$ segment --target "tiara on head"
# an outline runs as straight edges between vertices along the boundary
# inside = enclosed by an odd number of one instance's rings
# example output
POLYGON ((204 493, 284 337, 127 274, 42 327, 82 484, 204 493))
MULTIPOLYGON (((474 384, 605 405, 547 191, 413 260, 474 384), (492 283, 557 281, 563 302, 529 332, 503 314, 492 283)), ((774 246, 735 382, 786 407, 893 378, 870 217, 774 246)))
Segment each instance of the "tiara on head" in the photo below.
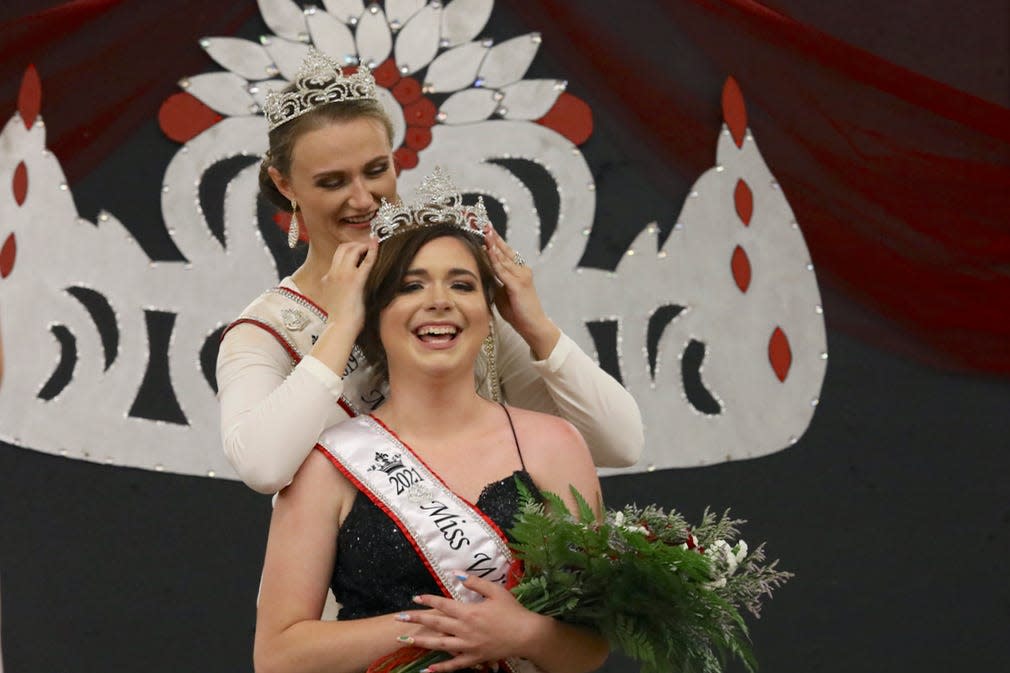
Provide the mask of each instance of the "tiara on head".
POLYGON ((267 95, 264 106, 264 112, 270 131, 322 105, 334 102, 354 100, 377 100, 375 80, 369 68, 362 63, 352 75, 345 75, 342 68, 336 61, 314 48, 310 48, 293 81, 293 90, 272 92, 267 95))
POLYGON ((477 203, 473 206, 462 205, 462 196, 442 167, 436 167, 431 175, 427 176, 417 190, 417 198, 410 204, 401 203, 393 204, 384 199, 371 225, 372 234, 381 242, 399 234, 419 228, 441 225, 454 226, 466 232, 484 238, 484 228, 491 225, 482 197, 478 197, 477 203))

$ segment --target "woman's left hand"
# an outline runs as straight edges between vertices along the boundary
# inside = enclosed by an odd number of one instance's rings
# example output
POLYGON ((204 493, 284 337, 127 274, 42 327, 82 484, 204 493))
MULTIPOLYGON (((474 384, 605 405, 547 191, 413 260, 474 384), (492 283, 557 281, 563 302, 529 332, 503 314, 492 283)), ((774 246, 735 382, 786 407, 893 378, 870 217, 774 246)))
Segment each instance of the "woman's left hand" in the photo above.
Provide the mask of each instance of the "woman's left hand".
POLYGON ((544 312, 534 284, 532 271, 490 225, 485 232, 485 244, 493 271, 502 284, 495 298, 495 302, 501 316, 512 325, 533 351, 537 359, 547 359, 560 337, 560 331, 544 312))
POLYGON ((454 655, 451 659, 429 666, 431 673, 441 673, 498 661, 507 657, 522 656, 527 641, 537 630, 537 621, 543 618, 521 606, 510 591, 501 585, 473 576, 469 576, 462 584, 467 588, 482 595, 485 600, 473 603, 466 603, 441 596, 423 595, 415 598, 415 603, 432 609, 401 613, 400 620, 422 625, 441 634, 435 635, 415 635, 412 644, 427 649, 449 652, 454 655))

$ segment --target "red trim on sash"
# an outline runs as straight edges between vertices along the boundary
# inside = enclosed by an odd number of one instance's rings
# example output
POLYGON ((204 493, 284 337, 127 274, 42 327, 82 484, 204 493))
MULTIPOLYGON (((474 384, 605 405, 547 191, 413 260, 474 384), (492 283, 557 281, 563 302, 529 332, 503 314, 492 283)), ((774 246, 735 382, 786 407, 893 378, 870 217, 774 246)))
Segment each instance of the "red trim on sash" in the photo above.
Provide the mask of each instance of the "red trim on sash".
POLYGON ((507 546, 509 545, 508 538, 494 521, 475 504, 460 495, 446 483, 436 471, 432 470, 430 466, 405 442, 392 430, 373 414, 367 414, 372 419, 404 446, 445 488, 465 503, 473 510, 485 520, 507 546))
POLYGON ((347 413, 349 417, 354 418, 358 415, 350 405, 350 404, 346 402, 342 395, 337 401, 338 405, 347 413))
POLYGON ((452 594, 443 583, 440 577, 418 545, 407 527, 390 508, 385 505, 374 493, 361 482, 327 450, 321 444, 317 443, 314 448, 322 453, 359 491, 367 496, 371 502, 388 516, 394 522, 416 553, 445 596, 449 598, 453 598, 452 594))
MULTIPOLYGON (((286 350, 296 366, 301 360, 297 353, 277 331, 267 324, 251 318, 240 318, 229 325, 221 335, 221 340, 235 326, 245 323, 259 327, 272 335, 279 344, 286 350)), ((357 413, 345 399, 343 395, 336 400, 339 407, 351 418, 358 417, 357 413)))
POLYGON ((321 307, 308 297, 296 291, 284 286, 278 286, 274 289, 287 293, 304 300, 320 312, 324 318, 328 318, 328 312, 321 307))

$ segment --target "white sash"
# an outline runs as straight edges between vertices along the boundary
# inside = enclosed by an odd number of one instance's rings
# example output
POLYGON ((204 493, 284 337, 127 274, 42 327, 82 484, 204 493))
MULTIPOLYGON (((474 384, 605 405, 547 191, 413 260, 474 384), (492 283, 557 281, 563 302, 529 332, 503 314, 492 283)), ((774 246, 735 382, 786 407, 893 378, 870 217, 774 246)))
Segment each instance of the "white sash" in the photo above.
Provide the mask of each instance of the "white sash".
POLYGON ((505 536, 495 523, 476 507, 456 494, 406 445, 373 416, 360 416, 327 429, 321 436, 317 445, 346 477, 393 520, 411 544, 445 595, 466 602, 481 600, 480 595, 465 588, 454 574, 459 571, 504 584, 512 557, 505 536))
MULTIPOLYGON (((288 351, 294 366, 309 352, 326 325, 326 313, 306 297, 285 286, 279 286, 267 291, 245 309, 240 317, 230 325, 227 329, 243 323, 253 324, 271 334, 288 351)), ((344 384, 344 393, 338 401, 339 406, 351 417, 372 411, 380 406, 388 392, 388 383, 377 376, 359 347, 355 345, 341 374, 344 384)))
MULTIPOLYGON (((455 575, 458 570, 500 584, 505 583, 512 557, 505 535, 495 523, 475 506, 454 493, 416 454, 379 420, 371 416, 360 416, 324 430, 317 446, 345 476, 398 526, 445 595, 464 602, 484 600, 482 596, 466 588, 455 575)), ((527 659, 510 658, 504 661, 511 673, 543 673, 527 659)))

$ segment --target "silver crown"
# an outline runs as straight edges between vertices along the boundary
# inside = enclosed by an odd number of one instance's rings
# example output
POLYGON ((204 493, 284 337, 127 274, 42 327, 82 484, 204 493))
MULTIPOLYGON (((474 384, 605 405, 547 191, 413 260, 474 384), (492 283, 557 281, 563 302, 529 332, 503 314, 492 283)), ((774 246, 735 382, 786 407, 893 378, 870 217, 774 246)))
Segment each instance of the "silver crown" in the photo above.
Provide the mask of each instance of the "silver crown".
POLYGON ((369 68, 363 64, 352 75, 345 75, 341 67, 336 61, 314 48, 310 48, 293 81, 294 89, 290 91, 275 91, 268 94, 265 101, 264 112, 270 131, 322 105, 340 101, 359 100, 377 100, 375 80, 369 68))
POLYGON ((419 228, 440 225, 450 225, 483 238, 485 228, 491 224, 481 196, 474 206, 463 205, 461 195, 446 172, 440 167, 436 167, 432 173, 424 179, 413 202, 408 204, 401 202, 393 205, 384 198, 371 225, 372 234, 381 242, 401 233, 419 228))

